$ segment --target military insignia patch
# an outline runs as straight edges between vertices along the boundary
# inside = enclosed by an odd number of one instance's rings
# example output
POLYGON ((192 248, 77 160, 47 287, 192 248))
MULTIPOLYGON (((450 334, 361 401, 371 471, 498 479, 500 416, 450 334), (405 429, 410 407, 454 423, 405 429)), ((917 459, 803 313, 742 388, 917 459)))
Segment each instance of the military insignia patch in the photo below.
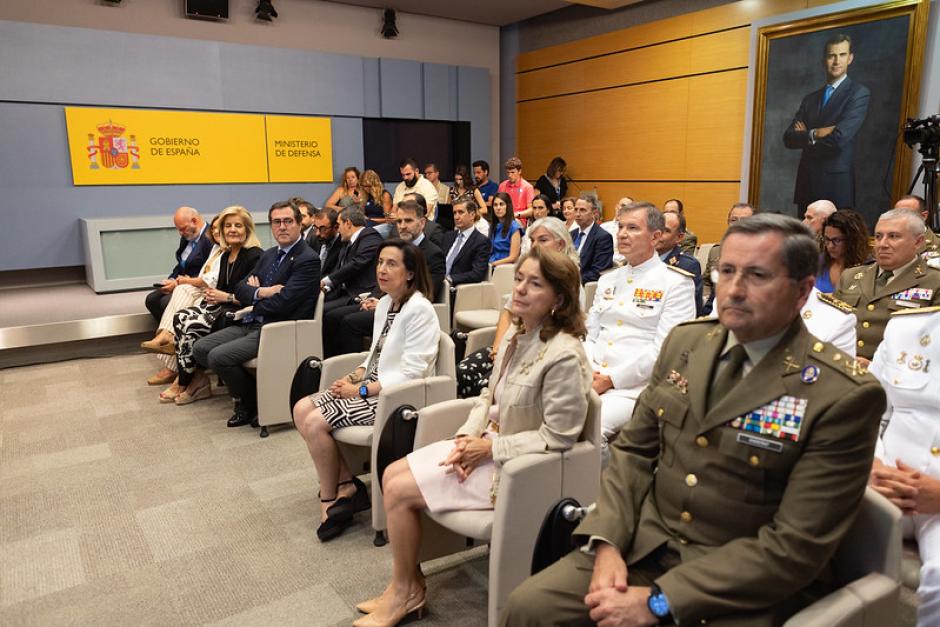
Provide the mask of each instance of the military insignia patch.
POLYGON ((762 435, 769 435, 782 439, 798 442, 803 418, 805 414, 808 400, 788 395, 784 395, 773 401, 727 423, 731 427, 762 435))
POLYGON ((933 294, 933 290, 928 288, 911 288, 892 295, 895 300, 905 301, 918 300, 931 300, 933 294))

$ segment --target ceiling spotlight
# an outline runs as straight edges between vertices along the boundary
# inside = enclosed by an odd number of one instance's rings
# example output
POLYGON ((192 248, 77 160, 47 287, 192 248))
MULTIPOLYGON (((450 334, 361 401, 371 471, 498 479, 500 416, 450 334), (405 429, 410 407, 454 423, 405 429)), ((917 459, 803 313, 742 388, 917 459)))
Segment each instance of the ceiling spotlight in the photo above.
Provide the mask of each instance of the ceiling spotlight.
POLYGON ((396 24, 396 13, 394 9, 385 9, 383 15, 383 23, 380 31, 382 36, 387 39, 392 39, 397 37, 399 33, 396 24))
POLYGON ((278 14, 273 5, 271 0, 259 0, 258 5, 255 11, 256 19, 263 21, 272 22, 272 18, 277 18, 278 14))

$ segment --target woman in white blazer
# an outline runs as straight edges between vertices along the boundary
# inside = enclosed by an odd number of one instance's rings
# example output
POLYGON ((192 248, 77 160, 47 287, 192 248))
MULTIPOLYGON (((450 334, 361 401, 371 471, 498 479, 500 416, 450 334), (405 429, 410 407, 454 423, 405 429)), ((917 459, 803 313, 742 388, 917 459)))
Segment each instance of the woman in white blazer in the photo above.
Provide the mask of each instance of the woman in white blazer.
POLYGON ((340 535, 350 523, 354 513, 370 508, 370 500, 365 486, 348 469, 332 436, 332 430, 345 427, 374 424, 378 395, 383 388, 431 375, 436 364, 439 336, 439 321, 429 298, 432 293, 430 274, 422 253, 416 246, 398 239, 384 241, 379 250, 376 270, 378 286, 385 294, 376 306, 372 343, 368 356, 354 372, 332 383, 329 390, 297 401, 293 409, 294 422, 306 443, 317 470, 320 484, 320 525, 317 530, 318 539, 325 541, 340 535))
POLYGON ((581 340, 587 331, 578 299, 580 276, 578 264, 562 253, 540 246, 534 248, 517 263, 511 310, 515 323, 504 335, 488 385, 453 440, 432 443, 389 465, 383 476, 383 492, 394 562, 392 580, 382 595, 359 604, 356 608, 367 615, 352 623, 357 627, 383 627, 397 624, 408 615, 423 613, 427 589, 417 563, 421 534, 420 512, 426 508, 432 512, 493 509, 498 496, 498 482, 502 464, 522 454, 569 450, 581 434, 588 411, 592 374, 581 340))

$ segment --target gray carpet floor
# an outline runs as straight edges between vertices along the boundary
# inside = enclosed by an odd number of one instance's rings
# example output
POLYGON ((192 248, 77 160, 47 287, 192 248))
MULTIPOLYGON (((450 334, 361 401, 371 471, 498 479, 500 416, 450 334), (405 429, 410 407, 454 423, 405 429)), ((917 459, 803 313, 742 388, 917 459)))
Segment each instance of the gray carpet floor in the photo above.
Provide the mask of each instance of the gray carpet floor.
MULTIPOLYGON (((303 443, 293 429, 274 429, 266 440, 251 428, 226 429, 231 404, 224 394, 182 408, 157 403, 158 390, 143 383, 158 367, 151 355, 130 355, 0 370, 0 625, 347 625, 356 615, 353 605, 382 591, 391 574, 390 549, 373 547, 368 513, 360 514, 356 525, 338 540, 323 545, 314 537, 317 479, 303 443)), ((486 612, 487 558, 483 547, 427 565, 430 614, 421 625, 485 625, 486 612)), ((913 626, 915 601, 912 591, 904 590, 897 624, 913 626)))
MULTIPOLYGON (((143 383, 158 365, 152 356, 133 355, 0 370, 0 625, 347 625, 356 615, 353 605, 382 591, 391 574, 390 548, 374 548, 368 512, 359 515, 356 525, 335 541, 322 545, 315 537, 317 478, 302 441, 292 429, 273 430, 266 440, 251 428, 226 429, 231 402, 223 395, 184 407, 158 404, 158 390, 143 383)), ((480 548, 429 565, 429 617, 420 624, 484 625, 486 614, 486 551, 480 548)))

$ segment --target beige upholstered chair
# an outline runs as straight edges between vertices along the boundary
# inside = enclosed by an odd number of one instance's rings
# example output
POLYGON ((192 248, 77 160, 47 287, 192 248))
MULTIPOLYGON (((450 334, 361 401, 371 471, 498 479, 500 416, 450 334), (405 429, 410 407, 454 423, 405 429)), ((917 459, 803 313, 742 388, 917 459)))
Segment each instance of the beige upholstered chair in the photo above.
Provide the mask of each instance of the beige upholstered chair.
MULTIPOLYGON (((292 409, 290 405, 290 388, 295 371, 300 361, 309 356, 323 357, 322 340, 323 296, 317 299, 314 318, 310 320, 284 321, 266 324, 262 328, 257 358, 244 363, 245 367, 256 371, 258 404, 258 422, 261 427, 260 438, 268 437, 268 426, 292 423, 292 409)), ((248 307, 238 313, 250 311, 248 307)))
POLYGON ((584 310, 586 313, 590 309, 593 304, 598 284, 597 280, 584 284, 585 299, 584 310))
POLYGON ((451 291, 451 286, 449 281, 445 279, 439 297, 433 304, 434 309, 437 314, 441 331, 449 334, 451 330, 451 299, 450 295, 451 291))
POLYGON ((900 510, 872 489, 868 487, 858 517, 833 558, 836 579, 841 587, 793 616, 785 623, 785 627, 876 627, 896 624, 898 611, 902 540, 900 510))
POLYGON ((713 243, 709 243, 707 244, 701 244, 697 249, 695 253, 695 257, 700 263, 702 273, 704 274, 706 270, 709 255, 711 250, 717 244, 713 243))
POLYGON ((490 326, 477 329, 467 333, 465 353, 467 355, 486 347, 491 347, 495 338, 496 326, 490 326))
MULTIPOLYGON (((534 547, 542 521, 547 511, 563 497, 573 497, 583 504, 596 501, 600 475, 600 399, 592 392, 585 427, 579 440, 572 449, 563 453, 522 454, 503 465, 495 510, 446 512, 439 514, 422 513, 423 534, 419 557, 421 562, 461 551, 476 543, 490 544, 488 623, 495 626, 500 611, 512 590, 530 575, 534 547)), ((474 399, 448 401, 419 410, 415 448, 451 437, 464 422, 474 404, 474 399)))
MULTIPOLYGON (((377 447, 382 430, 390 413, 400 406, 407 405, 419 409, 428 405, 455 398, 456 394, 454 345, 448 334, 440 332, 437 358, 434 376, 410 381, 383 389, 379 395, 375 423, 371 426, 353 426, 334 430, 333 435, 351 471, 355 474, 361 474, 377 467, 376 461, 377 447)), ((328 389, 332 382, 355 370, 366 358, 368 352, 335 356, 323 361, 320 386, 321 391, 328 389)), ((376 532, 376 545, 385 544, 384 533, 386 526, 386 519, 379 477, 374 480, 371 491, 373 528, 376 532)))
POLYGON ((514 276, 514 265, 503 265, 493 269, 489 281, 475 284, 465 284, 457 287, 454 305, 454 328, 461 331, 468 331, 497 324, 500 310, 504 303, 506 296, 513 290, 514 276))

